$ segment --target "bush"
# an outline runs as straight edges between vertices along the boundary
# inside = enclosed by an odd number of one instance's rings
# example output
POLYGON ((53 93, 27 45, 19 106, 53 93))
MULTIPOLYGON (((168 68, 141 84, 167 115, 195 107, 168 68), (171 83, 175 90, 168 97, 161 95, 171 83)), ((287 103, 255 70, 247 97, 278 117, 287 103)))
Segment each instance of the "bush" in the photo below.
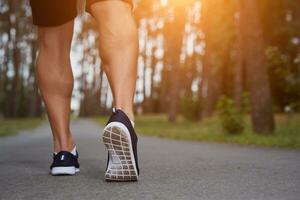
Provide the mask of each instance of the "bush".
POLYGON ((190 120, 198 120, 199 118, 199 102, 195 100, 190 97, 185 97, 181 99, 180 104, 180 109, 182 114, 185 119, 190 120))
POLYGON ((217 109, 218 107, 218 113, 221 123, 223 129, 226 133, 231 134, 239 134, 243 132, 244 128, 244 122, 242 113, 238 111, 236 107, 233 102, 233 100, 227 97, 223 96, 218 102, 217 109))

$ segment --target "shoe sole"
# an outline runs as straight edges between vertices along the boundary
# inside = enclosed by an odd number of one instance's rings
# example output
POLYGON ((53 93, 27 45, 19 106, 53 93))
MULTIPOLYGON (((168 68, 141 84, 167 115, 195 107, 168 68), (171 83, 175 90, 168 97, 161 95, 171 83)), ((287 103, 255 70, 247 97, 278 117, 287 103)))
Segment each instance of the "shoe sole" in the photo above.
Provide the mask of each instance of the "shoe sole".
POLYGON ((62 175, 75 175, 75 174, 80 172, 80 169, 79 168, 71 167, 53 167, 51 170, 51 175, 55 176, 62 175))
POLYGON ((105 180, 108 181, 124 182, 131 181, 138 181, 138 176, 135 159, 134 157, 130 134, 126 126, 119 122, 110 122, 104 129, 102 138, 105 145, 109 153, 109 161, 107 169, 105 173, 105 180))

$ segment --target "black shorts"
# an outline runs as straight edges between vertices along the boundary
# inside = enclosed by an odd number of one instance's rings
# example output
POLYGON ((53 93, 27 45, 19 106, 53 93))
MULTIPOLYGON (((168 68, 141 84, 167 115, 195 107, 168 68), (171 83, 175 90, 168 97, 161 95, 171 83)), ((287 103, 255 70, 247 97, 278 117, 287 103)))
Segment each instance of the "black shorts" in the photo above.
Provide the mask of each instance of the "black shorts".
MULTIPOLYGON (((77 15, 77 0, 30 0, 31 9, 32 11, 33 23, 34 25, 43 26, 57 26, 65 23, 69 21, 74 19, 77 15)), ((86 9, 89 13, 90 9, 90 6, 94 3, 101 1, 106 1, 104 0, 86 0, 86 9)), ((121 0, 129 3, 132 7, 133 5, 132 0, 121 0)))

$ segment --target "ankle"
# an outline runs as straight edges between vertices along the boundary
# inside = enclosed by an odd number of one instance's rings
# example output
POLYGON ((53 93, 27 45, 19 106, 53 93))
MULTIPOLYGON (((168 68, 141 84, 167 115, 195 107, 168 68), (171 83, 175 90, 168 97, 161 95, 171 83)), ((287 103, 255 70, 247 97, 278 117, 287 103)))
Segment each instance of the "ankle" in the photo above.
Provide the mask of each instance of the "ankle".
POLYGON ((62 139, 59 141, 55 142, 55 146, 54 148, 55 152, 65 151, 69 151, 71 152, 74 148, 76 146, 73 138, 71 134, 70 136, 67 137, 67 139, 62 139))
POLYGON ((67 144, 64 146, 65 145, 61 145, 62 149, 63 150, 68 151, 72 151, 73 150, 75 146, 75 142, 71 134, 70 134, 67 140, 67 144))
POLYGON ((134 114, 133 113, 129 113, 124 111, 132 123, 134 123, 134 114))
POLYGON ((116 109, 122 110, 128 117, 133 123, 134 121, 134 114, 133 109, 129 109, 120 107, 116 107, 116 109))

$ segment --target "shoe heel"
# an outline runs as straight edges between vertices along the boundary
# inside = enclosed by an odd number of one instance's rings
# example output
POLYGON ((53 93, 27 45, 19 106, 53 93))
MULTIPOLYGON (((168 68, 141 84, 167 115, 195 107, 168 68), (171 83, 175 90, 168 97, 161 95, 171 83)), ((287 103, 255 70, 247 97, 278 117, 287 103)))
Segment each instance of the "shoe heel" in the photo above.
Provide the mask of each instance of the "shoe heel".
POLYGON ((128 181, 137 181, 138 177, 137 172, 135 168, 135 163, 132 151, 131 146, 130 140, 127 135, 122 129, 121 127, 117 126, 108 126, 104 129, 102 138, 105 145, 109 153, 109 161, 107 169, 105 173, 105 181, 115 181, 119 182, 128 181))
POLYGON ((58 175, 73 175, 77 172, 76 171, 75 167, 53 167, 51 170, 51 175, 55 176, 58 175))

